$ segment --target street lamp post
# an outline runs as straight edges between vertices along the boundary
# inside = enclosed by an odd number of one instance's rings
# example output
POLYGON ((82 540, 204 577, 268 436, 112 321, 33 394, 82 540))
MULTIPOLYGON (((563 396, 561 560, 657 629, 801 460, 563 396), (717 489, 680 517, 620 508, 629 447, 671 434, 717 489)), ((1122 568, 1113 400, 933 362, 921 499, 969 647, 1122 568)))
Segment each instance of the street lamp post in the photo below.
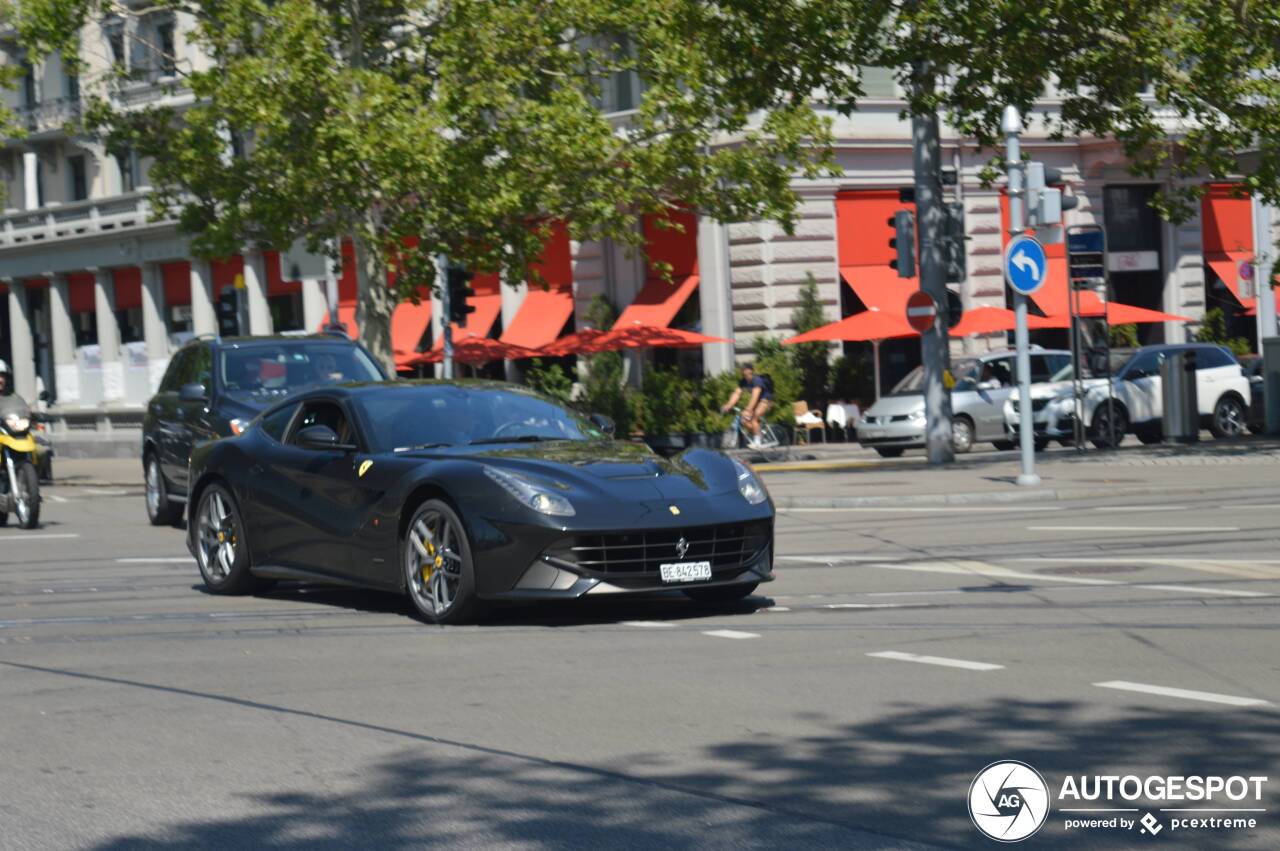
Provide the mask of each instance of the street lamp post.
MULTIPOLYGON (((1019 394, 1019 422, 1021 461, 1021 472, 1016 481, 1019 486, 1038 486, 1042 481, 1035 471, 1033 411, 1030 388, 1030 365, 1027 317, 1028 312, 1027 295, 1014 291, 1015 315, 1015 339, 1019 394)), ((1025 229, 1023 187, 1024 170, 1021 161, 1019 135, 1023 128, 1020 114, 1016 107, 1010 105, 1005 108, 1002 121, 1002 129, 1006 137, 1006 161, 1010 215, 1010 237, 1015 238, 1023 235, 1025 229)))

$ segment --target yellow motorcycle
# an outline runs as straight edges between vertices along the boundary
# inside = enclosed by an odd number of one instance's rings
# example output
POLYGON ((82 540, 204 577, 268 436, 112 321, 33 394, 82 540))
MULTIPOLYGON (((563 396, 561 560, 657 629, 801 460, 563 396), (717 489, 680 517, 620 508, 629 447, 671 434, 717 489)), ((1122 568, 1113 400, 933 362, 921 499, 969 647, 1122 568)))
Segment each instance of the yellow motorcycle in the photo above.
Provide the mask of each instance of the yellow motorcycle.
POLYGON ((0 396, 0 453, 3 457, 4 470, 0 472, 0 526, 7 525, 9 512, 15 514, 20 528, 35 529, 39 522, 40 500, 36 461, 37 455, 37 444, 31 433, 31 412, 25 401, 18 396, 0 396))

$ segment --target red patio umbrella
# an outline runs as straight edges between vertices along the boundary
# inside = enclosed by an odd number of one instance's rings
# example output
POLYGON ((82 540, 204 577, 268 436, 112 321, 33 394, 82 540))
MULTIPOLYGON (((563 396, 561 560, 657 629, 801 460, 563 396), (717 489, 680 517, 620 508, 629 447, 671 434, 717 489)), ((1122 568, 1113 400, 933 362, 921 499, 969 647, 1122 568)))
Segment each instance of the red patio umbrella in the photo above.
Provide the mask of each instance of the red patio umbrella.
POLYGON ((701 334, 696 332, 673 328, 642 324, 638 322, 624 327, 615 327, 595 340, 591 345, 592 351, 615 351, 623 349, 668 348, 691 348, 710 343, 732 343, 733 340, 701 334))
MULTIPOLYGON (((474 364, 486 363, 495 360, 535 358, 541 353, 530 349, 501 342, 491 338, 472 335, 453 341, 453 352, 454 360, 461 363, 474 364)), ((430 364, 442 362, 443 358, 443 348, 432 350, 409 361, 408 365, 430 364)))
MULTIPOLYGON (((1148 323, 1172 321, 1177 322, 1190 322, 1195 320, 1187 317, 1115 302, 1107 302, 1105 309, 1105 315, 1109 324, 1114 325, 1148 323)), ((1049 328, 1069 328, 1071 323, 1070 316, 1065 313, 1045 318, 1042 322, 1049 323, 1039 326, 1049 328)), ((1086 307, 1079 315, 1084 318, 1094 318, 1103 316, 1102 310, 1097 307, 1086 307)))
POLYGON ((911 337, 919 334, 906 322, 905 311, 900 315, 882 311, 875 306, 864 311, 782 341, 784 345, 830 341, 871 342, 873 346, 873 365, 876 399, 881 396, 880 375, 880 343, 886 339, 911 337))
POLYGON ((540 351, 543 356, 552 357, 560 357, 572 354, 594 353, 600 351, 595 345, 599 339, 609 333, 603 330, 587 328, 581 331, 566 335, 542 347, 540 351))
MULTIPOLYGON (((965 311, 960 321, 950 332, 951 337, 962 337, 1011 331, 1016 328, 1016 316, 1013 310, 991 306, 978 306, 965 311)), ((1061 327, 1046 318, 1028 314, 1028 328, 1032 330, 1061 327)))

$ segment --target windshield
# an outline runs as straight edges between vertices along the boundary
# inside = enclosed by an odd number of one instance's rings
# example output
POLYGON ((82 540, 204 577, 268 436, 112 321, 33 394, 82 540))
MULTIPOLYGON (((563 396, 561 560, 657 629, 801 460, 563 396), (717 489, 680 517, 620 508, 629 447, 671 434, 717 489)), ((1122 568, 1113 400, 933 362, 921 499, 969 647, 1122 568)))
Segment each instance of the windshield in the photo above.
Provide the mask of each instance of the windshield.
POLYGON ((604 434, 588 420, 550 400, 530 392, 501 387, 440 384, 405 384, 387 387, 379 392, 359 395, 356 400, 370 431, 372 442, 381 451, 403 451, 415 448, 554 440, 582 441, 603 438, 604 434))
MULTIPOLYGON (((951 370, 957 381, 953 391, 962 391, 974 389, 978 366, 978 361, 974 359, 962 359, 953 362, 951 370)), ((923 394, 924 386, 924 374, 923 367, 916 367, 901 380, 893 389, 890 394, 895 396, 923 394)))
POLYGON ((383 377, 367 354, 357 346, 343 343, 291 341, 277 344, 258 344, 241 348, 225 348, 220 353, 220 370, 224 388, 229 395, 245 399, 267 399, 282 398, 302 388, 354 381, 382 381, 383 377))

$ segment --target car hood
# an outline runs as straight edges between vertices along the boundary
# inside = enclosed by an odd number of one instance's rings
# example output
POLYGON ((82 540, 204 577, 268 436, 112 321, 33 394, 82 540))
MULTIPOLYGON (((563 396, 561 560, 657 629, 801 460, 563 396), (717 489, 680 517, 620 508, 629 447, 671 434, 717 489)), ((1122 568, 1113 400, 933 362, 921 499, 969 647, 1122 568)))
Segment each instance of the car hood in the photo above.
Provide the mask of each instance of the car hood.
MULTIPOLYGON (((1042 382, 1031 385, 1031 399, 1048 399, 1073 395, 1074 390, 1072 381, 1061 381, 1059 382, 1042 382)), ((1087 392, 1096 387, 1105 387, 1108 381, 1103 378, 1090 378, 1084 380, 1083 384, 1087 392)), ((1020 397, 1019 388, 1015 386, 1008 398, 1016 402, 1020 397)))
POLYGON ((914 413, 923 411, 925 407, 923 394, 907 394, 895 396, 883 396, 866 410, 865 415, 869 417, 894 416, 914 413))

